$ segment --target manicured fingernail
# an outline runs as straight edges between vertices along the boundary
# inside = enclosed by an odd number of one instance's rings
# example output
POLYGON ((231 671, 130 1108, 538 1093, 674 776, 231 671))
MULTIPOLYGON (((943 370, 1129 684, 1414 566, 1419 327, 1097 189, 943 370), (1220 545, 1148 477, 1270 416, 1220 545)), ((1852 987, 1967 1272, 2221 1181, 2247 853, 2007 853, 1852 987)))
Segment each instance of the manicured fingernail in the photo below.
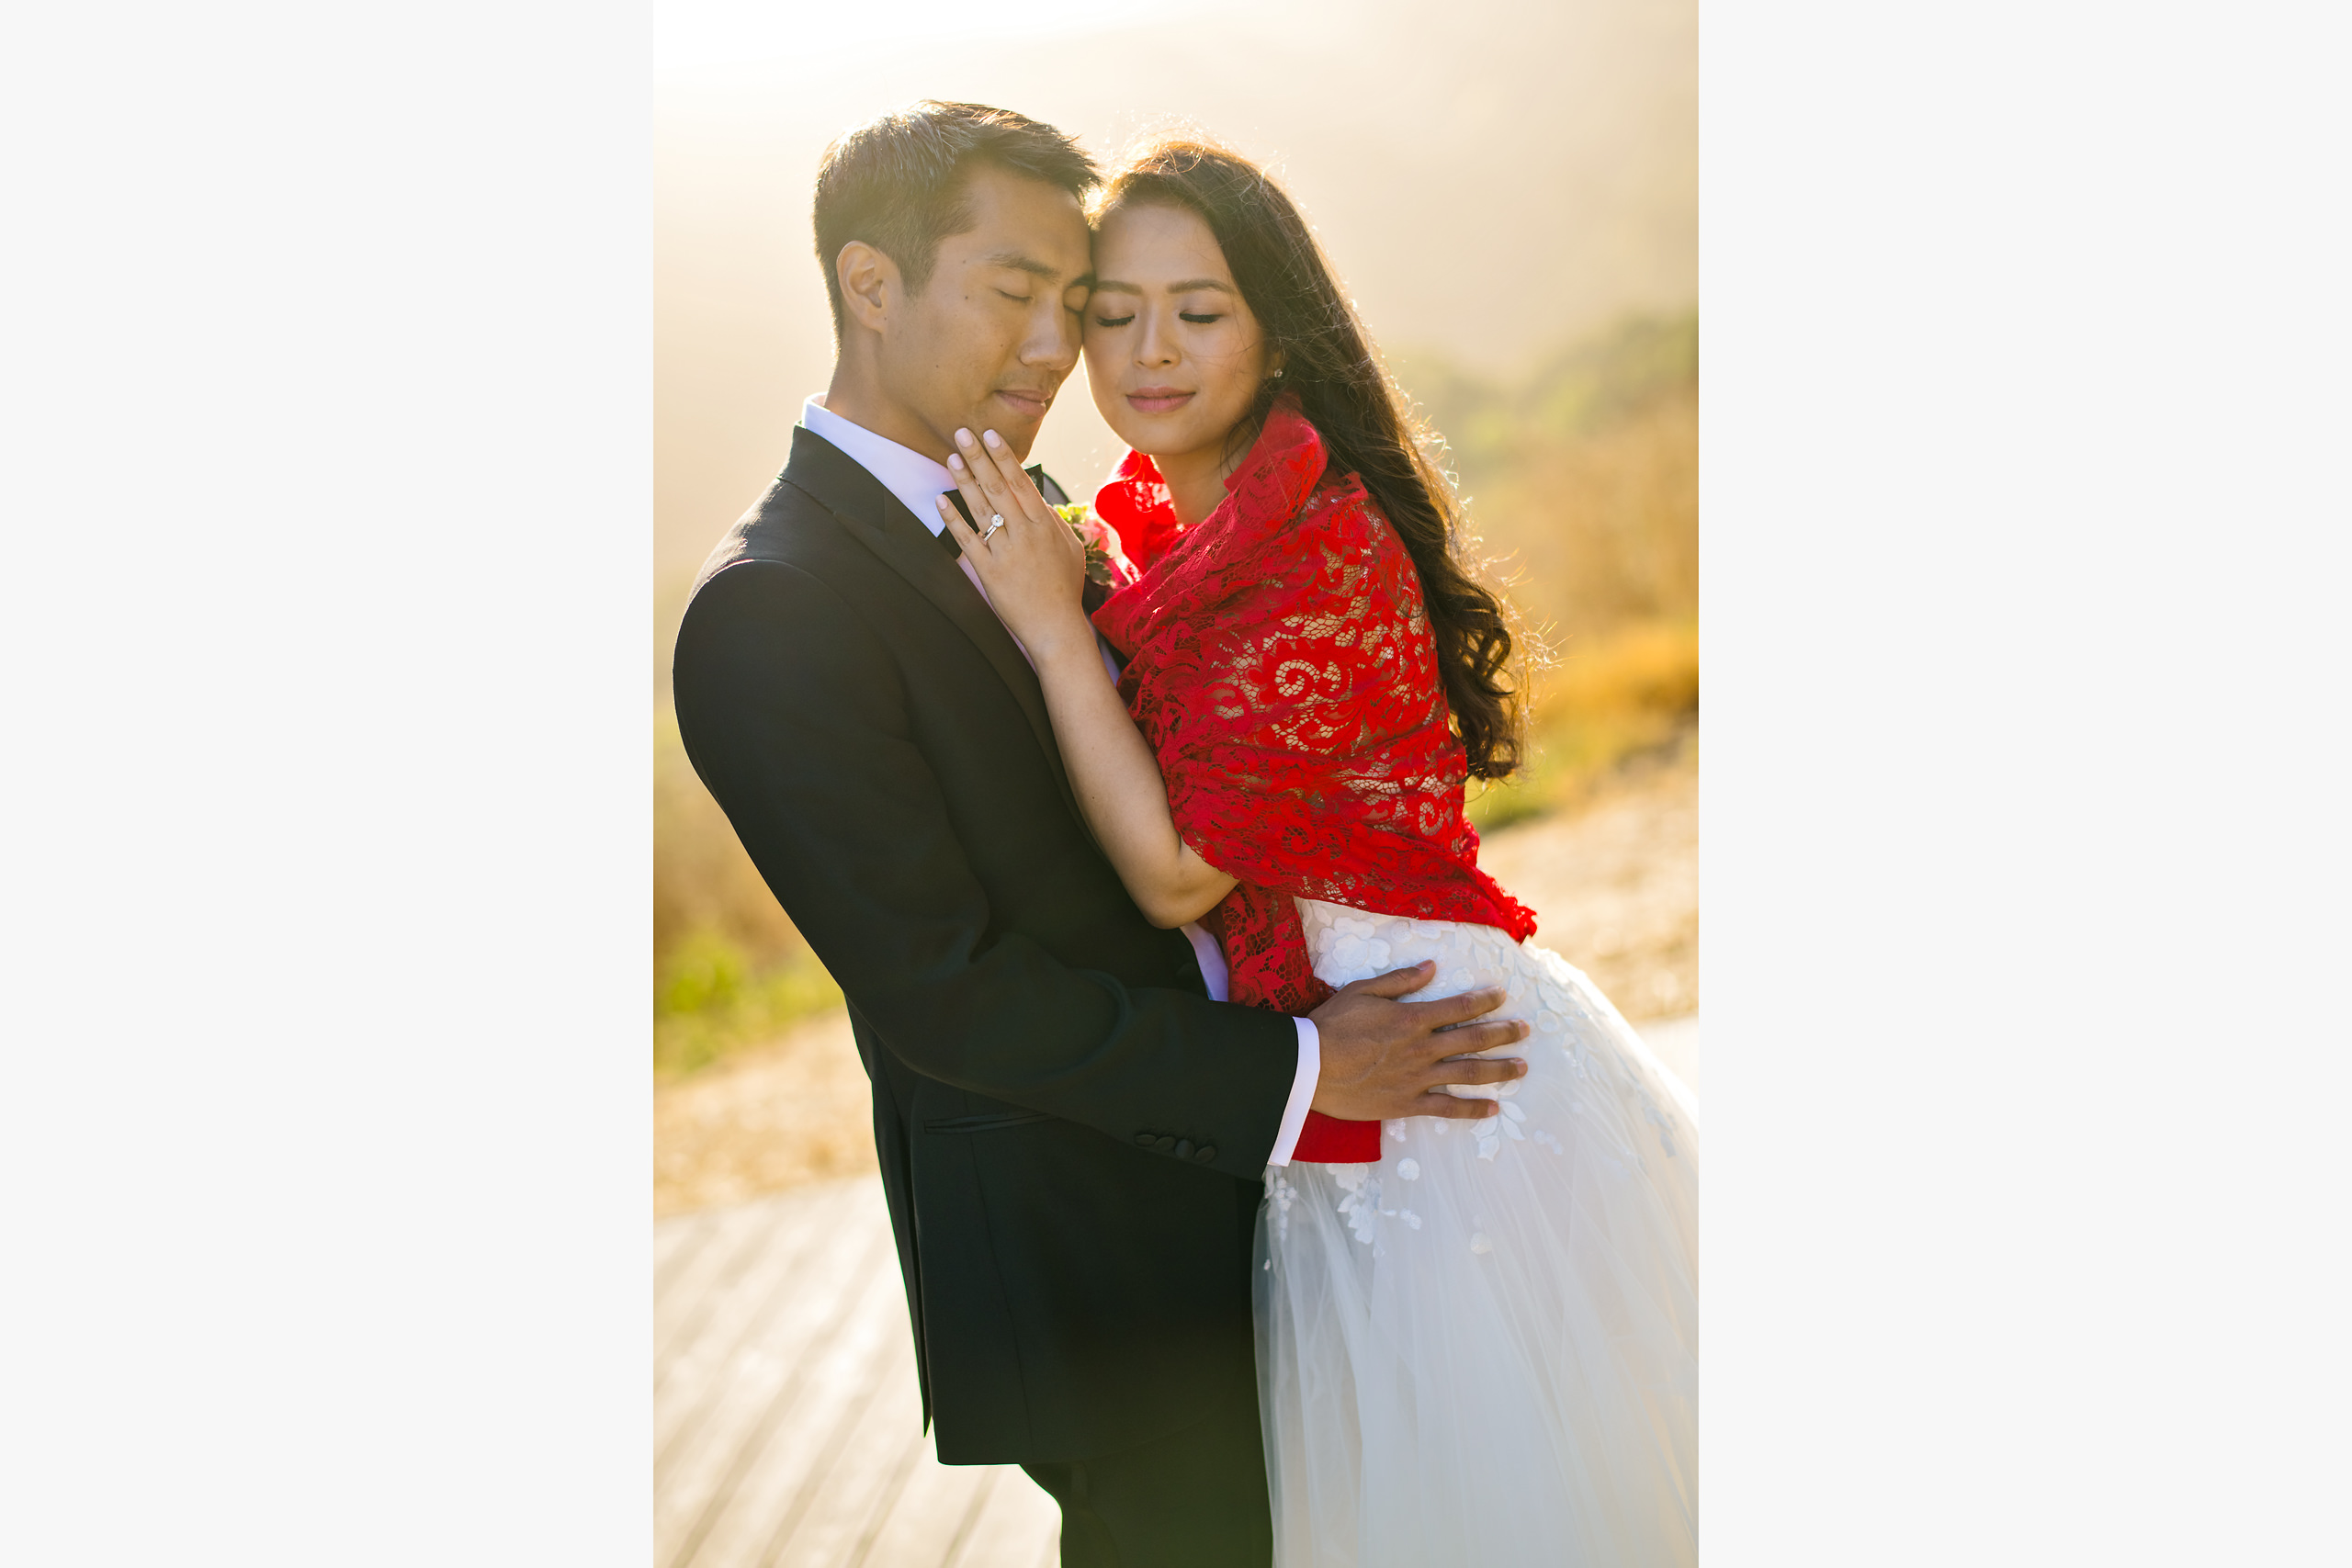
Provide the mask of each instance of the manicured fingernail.
POLYGON ((952 468, 960 470, 965 467, 961 456, 951 452, 949 458, 949 465, 952 468))
POLYGON ((1004 444, 995 432, 991 430, 984 433, 984 439, 989 446, 992 448, 1001 448, 1004 444))
POLYGON ((973 438, 971 433, 967 429, 959 428, 955 434, 956 439, 959 445, 967 446, 973 445, 973 438))

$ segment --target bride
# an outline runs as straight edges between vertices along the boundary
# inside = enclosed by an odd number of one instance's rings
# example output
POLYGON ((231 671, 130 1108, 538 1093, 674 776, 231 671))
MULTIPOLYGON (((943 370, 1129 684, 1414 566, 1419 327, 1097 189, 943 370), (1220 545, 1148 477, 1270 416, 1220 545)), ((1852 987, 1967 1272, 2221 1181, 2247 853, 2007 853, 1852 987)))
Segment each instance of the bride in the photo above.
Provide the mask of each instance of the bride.
POLYGON ((1085 551, 991 432, 959 431, 951 468, 984 536, 941 506, 994 605, 1035 662, 1087 819, 1139 907, 1166 927, 1201 920, 1225 950, 1233 999, 1300 1014, 1347 982, 1430 961, 1429 998, 1500 985, 1510 998, 1494 1016, 1531 1021, 1522 1078, 1463 1092, 1496 1100, 1486 1119, 1351 1122, 1314 1115, 1289 1167, 1270 1169, 1259 1231, 1257 1309, 1261 1413, 1281 1568, 1421 1568, 1453 1562, 1657 1565, 1695 1561, 1696 1123, 1691 1099, 1583 975, 1530 939, 1536 918, 1478 870, 1464 781, 1507 777, 1518 756, 1502 608, 1453 555, 1458 511, 1296 208, 1262 170, 1214 145, 1166 137, 1126 160, 1095 201, 1094 286, 1083 325, 1090 383, 1103 417, 1133 447, 1096 502, 1144 574, 1085 615, 1085 551), (1097 649, 1097 632, 1128 661, 1114 694, 1097 649))

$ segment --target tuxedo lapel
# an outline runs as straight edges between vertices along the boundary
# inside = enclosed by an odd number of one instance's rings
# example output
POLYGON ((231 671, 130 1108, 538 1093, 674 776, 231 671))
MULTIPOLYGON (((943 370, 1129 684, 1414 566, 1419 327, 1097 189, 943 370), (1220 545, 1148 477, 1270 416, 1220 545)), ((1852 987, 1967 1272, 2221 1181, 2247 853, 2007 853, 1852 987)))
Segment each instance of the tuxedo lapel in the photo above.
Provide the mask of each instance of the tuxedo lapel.
POLYGON ((950 537, 948 550, 876 479, 840 450, 805 428, 797 426, 783 480, 808 493, 842 523, 858 541, 921 593, 962 631, 1014 696, 1045 755, 1067 805, 1082 823, 1035 671, 997 615, 964 574, 950 537))

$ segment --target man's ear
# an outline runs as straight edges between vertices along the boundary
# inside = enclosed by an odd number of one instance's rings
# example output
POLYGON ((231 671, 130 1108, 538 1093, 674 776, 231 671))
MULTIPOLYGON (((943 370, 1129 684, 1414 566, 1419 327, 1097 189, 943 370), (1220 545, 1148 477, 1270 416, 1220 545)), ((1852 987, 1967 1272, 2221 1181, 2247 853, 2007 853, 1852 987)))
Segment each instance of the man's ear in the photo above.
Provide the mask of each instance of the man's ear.
POLYGON ((852 241, 843 245, 835 259, 836 273, 847 317, 876 334, 884 332, 890 311, 904 295, 898 265, 888 255, 865 242, 852 241))

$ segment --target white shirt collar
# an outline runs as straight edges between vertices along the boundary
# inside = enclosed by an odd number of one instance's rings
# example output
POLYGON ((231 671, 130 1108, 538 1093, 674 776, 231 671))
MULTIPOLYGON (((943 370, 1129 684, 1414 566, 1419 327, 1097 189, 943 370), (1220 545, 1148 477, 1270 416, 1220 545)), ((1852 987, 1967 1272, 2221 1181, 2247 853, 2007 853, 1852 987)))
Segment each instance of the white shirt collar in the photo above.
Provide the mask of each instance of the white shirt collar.
POLYGON ((942 533, 944 525, 937 512, 936 497, 956 486, 953 475, 944 464, 874 433, 825 408, 820 392, 806 398, 799 424, 842 451, 890 491, 934 536, 942 533))

